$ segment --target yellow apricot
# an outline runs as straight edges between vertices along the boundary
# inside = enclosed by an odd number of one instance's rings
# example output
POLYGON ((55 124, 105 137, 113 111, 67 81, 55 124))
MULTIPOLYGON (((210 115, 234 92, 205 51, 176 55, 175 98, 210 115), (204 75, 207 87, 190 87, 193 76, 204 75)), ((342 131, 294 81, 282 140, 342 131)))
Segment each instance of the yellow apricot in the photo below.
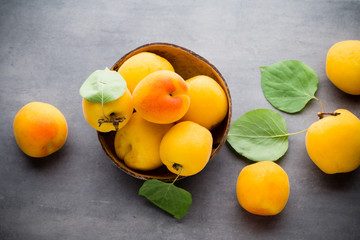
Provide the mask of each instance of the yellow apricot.
POLYGON ((116 130, 115 125, 111 122, 105 122, 100 125, 98 121, 101 120, 109 120, 117 118, 121 118, 121 121, 119 122, 118 129, 122 128, 129 121, 131 116, 133 112, 133 108, 132 97, 128 89, 127 89, 123 95, 117 99, 113 101, 104 104, 93 102, 88 101, 84 98, 82 104, 83 112, 85 119, 91 127, 100 132, 108 132, 116 130))
POLYGON ((130 93, 132 93, 139 82, 145 77, 151 73, 161 70, 165 70, 174 71, 173 66, 164 58, 156 54, 149 52, 141 52, 131 57, 124 62, 121 66, 118 71, 125 80, 130 93))
POLYGON ((67 122, 63 114, 54 106, 43 102, 32 102, 25 105, 16 115, 14 119, 13 126, 14 136, 19 147, 27 156, 38 158, 47 156, 57 151, 65 144, 68 132, 67 122))
POLYGON ((167 167, 169 171, 182 176, 188 176, 193 175, 201 171, 207 164, 211 155, 213 139, 209 130, 196 123, 189 121, 185 121, 175 124, 165 135, 160 144, 160 158, 163 163, 167 167))
POLYGON ((306 146, 308 154, 312 161, 324 172, 328 174, 351 172, 360 166, 360 120, 353 114, 349 111, 344 109, 334 111, 340 115, 332 115, 324 117, 311 125, 308 130, 306 136, 306 146))
POLYGON ((349 94, 356 95, 360 95, 360 40, 345 40, 347 41, 342 41, 335 44, 330 48, 327 54, 326 65, 326 72, 328 77, 336 87, 345 92, 349 94))
POLYGON ((210 130, 217 126, 226 116, 228 109, 228 104, 227 97, 224 90, 222 88, 215 80, 207 76, 203 75, 199 75, 186 80, 189 90, 190 102, 190 106, 185 116, 181 119, 182 121, 186 120, 193 121, 205 127, 210 130))
POLYGON ((277 164, 271 161, 262 161, 247 166, 242 169, 237 179, 236 192, 239 203, 244 209, 251 213, 258 215, 265 215, 263 216, 275 215, 281 212, 285 207, 289 197, 290 189, 288 176, 284 170, 277 164))
POLYGON ((149 122, 144 119, 136 112, 131 117, 130 121, 122 128, 117 131, 115 136, 114 145, 117 156, 124 161, 127 166, 133 169, 147 171, 155 169, 163 165, 160 159, 160 143, 164 135, 174 124, 158 124, 149 122))

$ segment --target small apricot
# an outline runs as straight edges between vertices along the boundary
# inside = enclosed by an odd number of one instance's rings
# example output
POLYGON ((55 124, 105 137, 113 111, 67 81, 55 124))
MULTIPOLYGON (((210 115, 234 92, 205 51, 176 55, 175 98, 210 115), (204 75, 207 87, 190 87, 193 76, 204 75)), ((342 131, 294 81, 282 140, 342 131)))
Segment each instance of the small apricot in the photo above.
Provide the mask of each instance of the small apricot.
POLYGON ((187 85, 183 78, 178 74, 174 72, 166 70, 161 70, 152 73, 145 77, 136 87, 133 93, 133 102, 135 110, 146 120, 154 123, 165 124, 176 122, 183 117, 189 108, 190 102, 187 85))
POLYGON ((140 81, 145 77, 151 73, 156 71, 163 70, 168 70, 174 72, 174 69, 170 62, 164 58, 156 54, 149 52, 141 52, 131 57, 124 62, 121 66, 118 71, 125 80, 128 88, 131 94, 132 94, 135 88, 140 81))
POLYGON ((210 158, 212 150, 213 139, 210 131, 204 127, 191 121, 185 121, 176 124, 165 134, 160 143, 160 158, 163 163, 168 169, 169 171, 182 176, 190 176, 199 173, 207 164, 210 158))
POLYGON ((117 99, 103 104, 96 102, 90 102, 83 98, 82 103, 83 114, 85 119, 91 127, 100 132, 106 132, 115 131, 125 126, 130 119, 133 112, 133 108, 132 97, 129 90, 126 89, 125 93, 117 99))
POLYGON ((353 114, 349 111, 344 109, 339 109, 330 115, 322 118, 310 126, 306 135, 306 146, 308 154, 312 161, 324 172, 328 174, 351 172, 360 166, 360 120, 353 114))
POLYGON ((163 165, 160 159, 160 142, 165 134, 174 124, 158 124, 149 122, 145 120, 135 111, 127 124, 116 132, 114 143, 115 152, 120 159, 123 159, 126 165, 131 168, 143 171, 150 171, 163 165))
POLYGON ((181 120, 183 121, 187 120, 195 122, 205 127, 210 130, 217 126, 226 116, 228 111, 228 100, 225 92, 221 86, 213 79, 207 76, 203 75, 199 75, 186 80, 189 90, 190 102, 190 106, 186 114, 181 120))
POLYGON ((20 149, 26 154, 31 157, 39 158, 47 156, 59 150, 64 145, 67 138, 68 130, 66 119, 62 113, 55 107, 49 104, 41 102, 32 102, 27 104, 16 114, 13 124, 13 128, 15 139, 20 149))
POLYGON ((277 164, 271 161, 262 161, 247 166, 242 169, 237 179, 236 192, 239 203, 244 209, 253 214, 266 216, 279 214, 284 208, 288 200, 290 189, 288 176, 286 172, 277 164))
POLYGON ((360 95, 360 40, 346 40, 337 43, 332 46, 329 50, 327 54, 326 63, 326 72, 328 77, 335 86, 344 92, 349 94, 356 95, 360 95))

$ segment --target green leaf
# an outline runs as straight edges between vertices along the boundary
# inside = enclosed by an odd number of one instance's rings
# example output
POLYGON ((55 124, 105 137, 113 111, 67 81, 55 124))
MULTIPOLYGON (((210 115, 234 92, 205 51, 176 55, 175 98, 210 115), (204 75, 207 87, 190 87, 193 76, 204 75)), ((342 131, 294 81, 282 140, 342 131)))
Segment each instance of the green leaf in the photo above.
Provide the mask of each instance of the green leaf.
POLYGON ((150 201, 160 208, 167 212, 171 214, 178 219, 182 218, 187 212, 192 202, 192 198, 190 193, 183 189, 175 186, 173 183, 166 183, 155 179, 151 179, 144 182, 143 186, 139 190, 139 195, 146 197, 150 201))
POLYGON ((288 60, 275 63, 271 65, 263 67, 260 67, 261 73, 261 88, 266 98, 275 108, 288 113, 293 113, 301 111, 311 99, 315 98, 315 93, 318 87, 319 80, 317 74, 308 66, 300 61, 292 60, 288 60))
POLYGON ((288 148, 288 137, 289 135, 286 128, 286 123, 283 117, 278 113, 273 110, 267 109, 256 109, 246 113, 240 117, 231 125, 227 139, 228 143, 240 154, 252 161, 263 161, 267 160, 272 161, 276 161, 285 154, 288 148))
POLYGON ((122 96, 125 92, 127 88, 126 82, 123 78, 118 72, 109 70, 107 67, 105 70, 97 70, 90 75, 85 81, 82 85, 79 92, 82 97, 87 100, 91 102, 102 103, 106 103, 117 99, 122 96))

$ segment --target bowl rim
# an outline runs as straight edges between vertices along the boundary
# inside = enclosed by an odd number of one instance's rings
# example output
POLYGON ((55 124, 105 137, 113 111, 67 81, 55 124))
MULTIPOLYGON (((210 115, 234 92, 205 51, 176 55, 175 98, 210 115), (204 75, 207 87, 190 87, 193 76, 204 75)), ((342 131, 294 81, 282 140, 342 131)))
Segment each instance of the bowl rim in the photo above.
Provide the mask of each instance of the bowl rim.
MULTIPOLYGON (((172 43, 164 42, 152 42, 150 43, 144 44, 131 50, 126 53, 119 59, 114 63, 110 70, 117 71, 120 63, 125 61, 130 58, 133 53, 137 51, 147 47, 160 46, 172 47, 188 53, 200 60, 206 64, 218 75, 217 78, 219 78, 224 86, 224 90, 228 99, 228 109, 226 118, 227 118, 225 131, 221 140, 213 150, 209 159, 209 162, 217 154, 226 142, 227 137, 229 132, 232 118, 232 101, 229 87, 223 76, 217 68, 205 58, 193 51, 184 47, 172 43)), ((162 181, 169 182, 174 180, 178 176, 173 173, 174 177, 166 178, 147 177, 136 174, 123 167, 116 161, 110 155, 101 140, 102 136, 103 138, 104 133, 97 131, 98 138, 103 149, 106 154, 116 166, 129 175, 136 178, 143 180, 157 179, 162 181)), ((178 181, 184 178, 187 176, 179 176, 178 181)))

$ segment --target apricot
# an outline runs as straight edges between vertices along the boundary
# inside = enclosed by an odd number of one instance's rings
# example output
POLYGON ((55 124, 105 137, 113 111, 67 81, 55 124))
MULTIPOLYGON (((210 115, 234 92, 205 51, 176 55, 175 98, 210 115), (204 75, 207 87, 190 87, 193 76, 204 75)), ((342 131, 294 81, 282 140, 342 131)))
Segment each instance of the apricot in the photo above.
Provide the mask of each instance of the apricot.
POLYGON ((151 73, 156 71, 163 70, 168 70, 174 72, 174 68, 166 59, 156 54, 149 52, 141 52, 131 57, 124 62, 121 66, 118 71, 125 80, 127 84, 127 86, 132 94, 136 86, 142 79, 151 73))
POLYGON ((13 129, 16 142, 20 149, 27 155, 31 157, 38 158, 45 157, 59 150, 66 142, 68 132, 68 128, 66 120, 63 114, 54 106, 43 102, 31 102, 22 107, 15 117, 13 124, 13 129))
POLYGON ((325 117, 312 124, 307 131, 306 138, 306 146, 308 154, 312 161, 324 172, 328 174, 343 173, 352 171, 356 169, 360 166, 360 120, 353 114, 349 111, 344 109, 337 110, 331 115, 325 117))
POLYGON ((228 109, 228 104, 227 97, 224 90, 222 88, 215 80, 207 76, 203 75, 200 75, 186 80, 189 90, 190 102, 190 106, 186 114, 181 120, 187 120, 195 122, 205 127, 210 130, 217 126, 222 120, 226 117, 228 109))
POLYGON ((347 41, 342 41, 335 44, 330 48, 327 54, 326 63, 326 72, 328 77, 335 86, 344 92, 349 94, 356 95, 360 95, 360 40, 345 40, 347 41))
POLYGON ((133 101, 135 110, 146 120, 154 123, 165 124, 172 123, 178 120, 184 116, 188 109, 190 104, 190 101, 187 84, 181 76, 174 72, 166 70, 161 70, 152 73, 145 77, 136 87, 133 93, 133 101))
POLYGON ((104 104, 93 102, 88 101, 83 98, 82 104, 84 117, 88 124, 96 130, 100 132, 107 132, 114 131, 123 127, 129 121, 131 116, 133 112, 133 108, 132 97, 128 89, 127 89, 123 95, 114 101, 108 102, 104 104))
POLYGON ((285 207, 289 197, 290 189, 289 181, 287 173, 277 164, 271 161, 262 161, 247 166, 242 169, 237 179, 236 192, 239 203, 244 209, 253 214, 266 216, 275 215, 281 212, 285 207))
POLYGON ((165 135, 160 144, 160 158, 163 163, 167 167, 169 171, 182 176, 190 176, 199 173, 207 164, 211 156, 213 140, 212 136, 209 130, 196 123, 189 121, 185 121, 175 124, 165 135))
POLYGON ((164 135, 174 124, 158 124, 145 121, 136 111, 131 117, 130 121, 122 128, 117 131, 115 136, 114 145, 116 153, 119 158, 124 160, 125 164, 130 168, 145 171, 153 170, 163 165, 160 159, 160 143, 164 135))

